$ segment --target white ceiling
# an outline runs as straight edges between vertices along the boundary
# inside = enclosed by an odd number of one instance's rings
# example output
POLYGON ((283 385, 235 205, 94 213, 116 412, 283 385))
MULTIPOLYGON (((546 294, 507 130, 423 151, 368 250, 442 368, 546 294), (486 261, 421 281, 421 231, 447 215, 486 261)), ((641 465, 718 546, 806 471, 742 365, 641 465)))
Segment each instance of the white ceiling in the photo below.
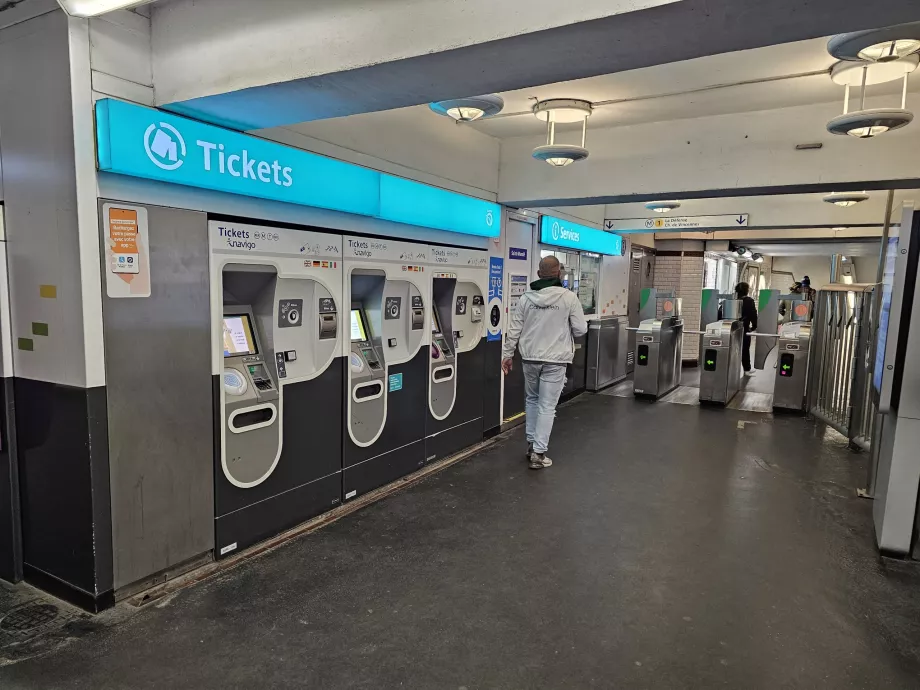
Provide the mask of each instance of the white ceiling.
MULTIPOLYGON (((539 134, 545 131, 545 125, 529 113, 534 99, 577 98, 593 102, 626 101, 598 107, 589 120, 589 142, 591 129, 771 109, 826 102, 838 102, 842 105, 844 89, 832 82, 827 72, 835 62, 826 51, 827 38, 810 40, 706 57, 675 63, 504 93, 505 108, 499 116, 468 125, 483 133, 500 138, 539 134)), ((900 81, 869 87, 869 97, 891 93, 893 107, 899 106, 900 81)), ((920 72, 913 79, 909 90, 920 93, 920 72)))
MULTIPOLYGON (((840 207, 823 201, 823 194, 795 194, 764 196, 724 197, 718 198, 681 200, 681 207, 663 216, 685 216, 750 214, 749 228, 827 228, 871 226, 878 229, 883 225, 888 192, 884 190, 868 191, 869 199, 850 207, 840 207)), ((659 218, 663 215, 648 210, 643 203, 607 204, 605 215, 607 219, 659 218)), ((900 221, 901 207, 904 201, 920 202, 920 190, 895 190, 891 222, 896 223, 900 221)))

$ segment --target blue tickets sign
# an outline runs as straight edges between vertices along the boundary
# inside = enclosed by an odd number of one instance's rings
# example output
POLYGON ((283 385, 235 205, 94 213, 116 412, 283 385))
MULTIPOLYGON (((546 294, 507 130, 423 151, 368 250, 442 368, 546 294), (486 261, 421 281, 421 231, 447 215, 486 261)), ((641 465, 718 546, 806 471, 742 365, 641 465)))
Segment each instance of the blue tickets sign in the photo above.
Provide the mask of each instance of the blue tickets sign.
POLYGON ((111 99, 103 99, 96 102, 96 131, 98 167, 102 171, 227 193, 340 211, 439 230, 488 237, 498 237, 500 232, 500 208, 498 204, 459 194, 241 133, 145 107, 111 99))

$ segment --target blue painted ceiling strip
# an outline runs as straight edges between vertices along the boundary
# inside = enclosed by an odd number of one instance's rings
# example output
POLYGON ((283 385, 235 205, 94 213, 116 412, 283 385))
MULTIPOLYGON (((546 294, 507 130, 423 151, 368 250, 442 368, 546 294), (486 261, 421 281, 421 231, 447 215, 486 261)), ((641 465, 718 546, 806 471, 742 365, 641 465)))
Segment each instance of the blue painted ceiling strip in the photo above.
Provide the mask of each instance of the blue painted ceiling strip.
POLYGON ((97 150, 99 169, 103 171, 240 195, 346 212, 400 223, 470 235, 497 237, 500 231, 500 205, 470 197, 255 137, 157 110, 112 99, 102 99, 96 103, 97 150))

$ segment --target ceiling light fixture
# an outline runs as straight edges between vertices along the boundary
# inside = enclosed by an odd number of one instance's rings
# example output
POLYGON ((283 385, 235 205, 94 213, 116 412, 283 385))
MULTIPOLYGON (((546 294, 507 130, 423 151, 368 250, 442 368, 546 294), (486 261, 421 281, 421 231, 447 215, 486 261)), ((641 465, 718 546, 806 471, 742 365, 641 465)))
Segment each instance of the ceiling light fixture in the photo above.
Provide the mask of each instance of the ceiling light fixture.
POLYGON ((824 202, 833 204, 842 207, 850 207, 869 199, 869 195, 864 192, 834 192, 823 197, 824 202))
POLYGON ((827 50, 832 56, 841 60, 864 60, 874 62, 884 62, 893 61, 920 52, 920 21, 889 27, 848 33, 835 36, 828 41, 827 50))
POLYGON ((756 263, 761 264, 764 262, 764 257, 760 254, 755 252, 752 256, 752 261, 756 263))
POLYGON ((645 204, 646 209, 655 212, 663 214, 681 207, 681 202, 676 200, 671 200, 669 201, 659 201, 649 202, 645 204))
POLYGON ((84 18, 97 16, 120 9, 131 8, 147 4, 155 0, 58 0, 58 3, 65 12, 72 16, 84 18))
POLYGON ((471 122, 484 117, 490 117, 500 113, 504 106, 503 98, 495 94, 479 96, 444 100, 428 104, 429 108, 437 114, 449 117, 459 122, 471 122))
POLYGON ((870 138, 907 125, 913 120, 913 113, 906 109, 909 74, 917 69, 920 56, 911 55, 904 58, 878 62, 866 62, 842 61, 835 64, 831 70, 831 80, 845 87, 843 113, 827 122, 827 131, 839 135, 847 135, 859 138, 870 138), (900 108, 886 108, 866 109, 865 104, 867 86, 889 82, 899 79, 903 81, 900 108), (850 112, 850 91, 853 86, 860 88, 860 103, 859 110, 850 112))
POLYGON ((535 148, 532 154, 535 159, 543 161, 554 167, 564 167, 587 158, 590 152, 585 148, 587 120, 593 111, 593 107, 590 102, 576 99, 552 99, 544 101, 539 101, 533 107, 533 113, 539 119, 547 123, 547 133, 546 144, 535 148), (582 121, 581 145, 559 144, 555 143, 556 123, 574 123, 582 121))

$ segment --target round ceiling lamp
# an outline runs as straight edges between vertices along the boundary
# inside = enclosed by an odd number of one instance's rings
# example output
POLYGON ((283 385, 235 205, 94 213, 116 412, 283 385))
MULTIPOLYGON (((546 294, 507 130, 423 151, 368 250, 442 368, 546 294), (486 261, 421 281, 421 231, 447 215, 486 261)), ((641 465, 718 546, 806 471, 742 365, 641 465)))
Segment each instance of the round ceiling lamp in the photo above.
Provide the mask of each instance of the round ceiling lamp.
POLYGON ((535 148, 532 154, 535 159, 543 161, 554 167, 564 167, 587 158, 590 152, 585 148, 587 120, 593 111, 591 102, 577 99, 550 99, 537 102, 533 107, 533 113, 539 119, 547 123, 547 131, 546 144, 535 148), (568 124, 582 122, 581 144, 556 144, 556 123, 568 124))
POLYGON ((554 167, 564 167, 572 163, 586 159, 590 152, 584 147, 574 145, 556 144, 539 146, 535 148, 532 154, 535 159, 543 161, 554 167))
POLYGON ((463 98, 450 99, 429 104, 430 109, 437 114, 449 117, 459 122, 471 122, 484 117, 490 117, 500 113, 504 106, 504 100, 499 96, 494 94, 463 98))
POLYGON ((841 60, 880 62, 894 61, 920 52, 920 21, 912 23, 870 30, 853 32, 834 36, 828 43, 827 49, 832 56, 841 60))
POLYGON ((764 262, 764 257, 760 254, 755 252, 752 256, 752 261, 759 264, 764 262))
POLYGON ((871 109, 845 113, 834 118, 827 123, 827 129, 831 134, 847 135, 859 138, 870 138, 905 126, 913 120, 913 113, 904 109, 871 109))
POLYGON ((593 105, 589 101, 578 99, 550 99, 536 102, 533 107, 533 113, 540 120, 546 122, 553 121, 563 124, 581 122, 591 115, 593 111, 593 105))
POLYGON ((674 200, 669 201, 657 201, 646 203, 645 206, 648 210, 659 213, 666 213, 681 207, 681 202, 674 200))
POLYGON ((906 108, 909 75, 916 70, 920 59, 919 55, 909 55, 905 57, 876 62, 858 61, 840 61, 831 68, 831 80, 845 87, 843 113, 827 122, 827 130, 833 134, 851 136, 864 139, 873 137, 905 126, 913 120, 913 113, 906 108), (866 90, 868 86, 889 82, 902 79, 901 108, 866 108, 866 90), (853 86, 859 88, 859 110, 850 111, 850 91, 853 86))
POLYGON ((864 192, 834 192, 823 197, 824 202, 833 204, 842 207, 849 207, 869 199, 869 195, 864 192))

